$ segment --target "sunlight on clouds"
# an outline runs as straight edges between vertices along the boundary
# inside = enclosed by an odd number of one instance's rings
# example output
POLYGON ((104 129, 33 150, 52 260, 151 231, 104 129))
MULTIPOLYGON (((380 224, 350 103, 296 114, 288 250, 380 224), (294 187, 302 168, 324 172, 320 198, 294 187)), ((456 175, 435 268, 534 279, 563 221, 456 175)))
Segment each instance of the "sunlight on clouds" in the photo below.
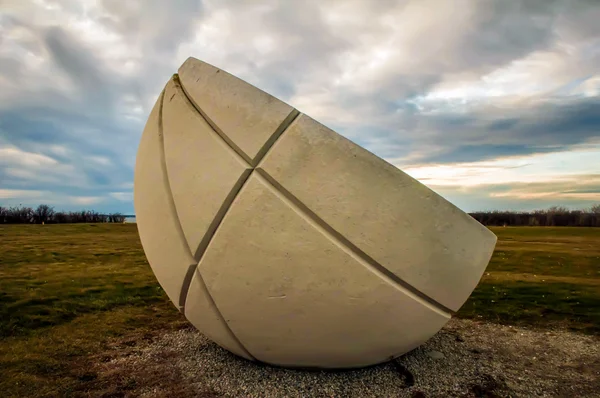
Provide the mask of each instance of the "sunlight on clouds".
POLYGON ((48 149, 49 149, 49 151, 57 155, 62 156, 67 156, 69 153, 69 151, 67 147, 63 145, 50 145, 48 149))
POLYGON ((106 198, 99 196, 70 196, 66 199, 71 203, 81 205, 89 205, 98 203, 103 201, 106 198))
POLYGON ((0 199, 4 200, 0 205, 5 206, 28 206, 35 207, 40 204, 46 204, 54 206, 64 206, 76 209, 81 211, 81 206, 86 206, 98 204, 106 201, 106 197, 100 196, 85 196, 67 195, 60 193, 44 190, 7 189, 0 189, 0 199))
POLYGON ((53 166, 59 164, 56 160, 50 157, 40 154, 23 151, 14 147, 5 147, 0 149, 0 164, 10 164, 26 166, 40 167, 53 166))
MULTIPOLYGON (((445 61, 449 65, 442 66, 450 70, 458 60, 452 58, 451 50, 462 42, 466 29, 477 7, 474 3, 465 2, 451 3, 432 1, 420 1, 400 4, 390 10, 386 10, 387 18, 378 13, 372 16, 383 23, 374 28, 372 22, 363 22, 363 26, 358 25, 356 42, 352 50, 343 54, 340 58, 341 74, 335 81, 337 86, 346 86, 358 92, 370 92, 403 75, 420 74, 437 74, 445 61), (444 38, 442 40, 423 39, 430 37, 444 38), (389 24, 392 15, 395 23, 389 24), (437 12, 430 12, 434 7, 437 12), (440 62, 441 57, 444 61, 440 62)), ((324 9, 329 20, 339 24, 340 29, 348 28, 346 18, 333 18, 336 9, 324 9)), ((361 15, 369 10, 360 8, 354 14, 361 15)))
POLYGON ((210 14, 212 18, 203 20, 196 29, 194 39, 187 43, 182 43, 178 52, 180 58, 185 58, 194 53, 193 49, 200 48, 205 55, 205 59, 210 63, 214 63, 223 58, 224 54, 222 50, 222 45, 229 37, 231 31, 232 17, 228 9, 217 9, 210 14))
POLYGON ((109 193, 110 196, 120 201, 126 202, 128 201, 132 201, 133 199, 133 193, 131 192, 113 192, 109 193))
POLYGON ((0 199, 24 199, 41 198, 45 194, 41 191, 35 190, 29 190, 7 189, 0 189, 0 199))
MULTIPOLYGON (((126 43, 119 34, 108 29, 101 18, 102 12, 97 2, 89 1, 81 3, 84 8, 83 18, 79 15, 71 15, 69 19, 69 23, 74 32, 78 33, 80 38, 84 38, 87 45, 101 50, 102 58, 106 61, 116 70, 122 71, 122 69, 127 62, 134 64, 132 58, 137 59, 141 57, 141 54, 126 43)), ((133 68, 124 68, 131 72, 133 68)))
POLYGON ((600 73, 588 79, 582 83, 580 89, 583 95, 587 97, 600 96, 600 73))
POLYGON ((41 175, 34 170, 32 170, 21 168, 9 167, 4 169, 4 173, 8 176, 13 177, 20 179, 23 181, 29 180, 27 181, 57 181, 53 178, 48 178, 47 176, 41 175))
POLYGON ((112 162, 107 157, 101 156, 90 156, 86 158, 100 165, 104 166, 108 166, 112 164, 112 162))
POLYGON ((272 36, 266 35, 262 35, 254 38, 252 41, 254 48, 262 55, 267 55, 271 53, 276 50, 276 42, 272 36))
POLYGON ((570 180, 575 176, 587 174, 592 170, 600 171, 600 144, 582 148, 566 151, 526 156, 520 156, 501 158, 489 161, 465 163, 432 165, 409 167, 402 170, 406 173, 428 185, 443 186, 472 187, 491 184, 534 183, 570 180))
POLYGON ((562 192, 552 189, 552 187, 548 187, 547 191, 541 192, 531 192, 526 189, 511 189, 505 192, 497 193, 491 193, 490 196, 496 198, 507 198, 527 200, 538 199, 550 199, 554 200, 569 199, 587 200, 596 202, 596 201, 600 202, 600 192, 562 192))
POLYGON ((509 64, 475 80, 461 80, 454 76, 450 76, 427 94, 415 98, 414 103, 422 109, 429 107, 438 108, 447 108, 462 106, 481 101, 503 100, 511 104, 529 98, 535 99, 544 96, 557 96, 580 95, 590 96, 597 95, 600 84, 600 77, 594 76, 597 68, 593 60, 584 61, 589 57, 585 51, 572 49, 573 54, 566 54, 567 50, 558 45, 551 51, 537 51, 521 59, 513 60, 509 64))
MULTIPOLYGON (((25 151, 15 147, 0 147, 0 165, 2 168, 5 176, 14 178, 20 183, 18 185, 35 183, 37 187, 40 183, 45 185, 52 184, 56 186, 85 186, 86 182, 86 178, 81 169, 73 166, 73 164, 63 163, 49 156, 43 154, 25 151)), ((48 150, 60 156, 65 156, 70 153, 65 146, 55 145, 50 145, 48 150)), ((109 162, 107 158, 98 157, 100 160, 105 159, 109 162)), ((8 183, 10 179, 5 182, 8 183)))

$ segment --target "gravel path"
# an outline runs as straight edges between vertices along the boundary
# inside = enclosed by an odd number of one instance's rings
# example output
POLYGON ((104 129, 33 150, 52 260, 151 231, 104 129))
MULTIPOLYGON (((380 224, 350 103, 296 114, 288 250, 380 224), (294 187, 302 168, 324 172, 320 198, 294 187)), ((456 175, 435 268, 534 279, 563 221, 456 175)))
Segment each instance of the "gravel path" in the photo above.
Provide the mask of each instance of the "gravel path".
POLYGON ((447 326, 423 346, 390 363, 360 370, 338 372, 289 370, 254 364, 238 358, 217 346, 194 330, 187 329, 168 333, 145 345, 127 344, 115 347, 113 351, 98 361, 96 387, 87 390, 86 396, 209 397, 507 397, 600 397, 600 338, 561 331, 540 331, 453 319, 447 326))

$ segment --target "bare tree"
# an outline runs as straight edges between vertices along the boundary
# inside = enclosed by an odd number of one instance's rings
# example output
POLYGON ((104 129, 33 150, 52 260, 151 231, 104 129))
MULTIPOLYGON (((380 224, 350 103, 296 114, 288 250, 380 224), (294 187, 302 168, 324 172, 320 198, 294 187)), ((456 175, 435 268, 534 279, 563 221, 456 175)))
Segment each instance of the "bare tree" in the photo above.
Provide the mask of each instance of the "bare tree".
POLYGON ((553 206, 549 208, 548 208, 546 212, 552 214, 562 214, 569 213, 569 209, 563 206, 553 206))
POLYGON ((115 223, 123 223, 125 220, 125 216, 120 213, 112 213, 108 215, 108 222, 115 223))
POLYGON ((600 203, 598 203, 593 205, 592 205, 590 209, 590 213, 596 214, 600 215, 600 203))
POLYGON ((43 223, 47 223, 52 220, 53 217, 55 212, 53 207, 43 204, 41 204, 35 209, 34 214, 34 222, 42 224, 43 223))
POLYGON ((31 223, 33 219, 33 209, 29 207, 14 206, 7 209, 5 219, 7 223, 16 224, 24 224, 31 223))

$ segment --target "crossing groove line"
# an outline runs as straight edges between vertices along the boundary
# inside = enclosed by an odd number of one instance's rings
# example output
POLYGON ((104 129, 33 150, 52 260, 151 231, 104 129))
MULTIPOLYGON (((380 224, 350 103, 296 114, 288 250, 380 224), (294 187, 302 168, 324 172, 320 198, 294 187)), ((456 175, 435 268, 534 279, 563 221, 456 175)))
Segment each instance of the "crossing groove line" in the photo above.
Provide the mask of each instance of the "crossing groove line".
POLYGON ((196 250, 194 257, 199 263, 227 212, 229 208, 251 175, 256 173, 260 180, 265 185, 298 214, 316 228, 327 238, 375 274, 408 296, 430 309, 446 317, 450 317, 453 311, 420 291, 388 270, 351 242, 303 204, 298 198, 288 191, 265 171, 260 164, 267 154, 274 146, 277 141, 293 123, 297 120, 301 113, 294 109, 279 126, 276 131, 259 152, 253 160, 246 154, 228 137, 224 133, 193 100, 189 95, 182 83, 178 80, 177 84, 186 99, 205 120, 222 140, 246 162, 250 172, 246 175, 241 185, 238 181, 228 196, 227 204, 219 210, 218 215, 213 222, 214 226, 204 239, 206 242, 202 249, 196 250))
MULTIPOLYGON (((182 243, 186 247, 192 262, 189 266, 183 281, 179 299, 179 308, 182 313, 185 313, 185 305, 192 279, 198 263, 192 255, 187 239, 184 234, 174 201, 169 180, 165 153, 163 123, 163 116, 164 96, 165 90, 161 96, 158 126, 160 145, 160 155, 161 169, 163 176, 163 180, 165 184, 165 188, 169 202, 169 209, 175 222, 179 237, 182 243)), ((224 327, 232 339, 237 343, 239 347, 249 358, 256 359, 239 340, 228 325, 207 288, 204 280, 198 271, 198 276, 200 284, 200 288, 205 292, 209 302, 210 307, 214 310, 220 322, 224 327)), ((219 221, 214 228, 218 228, 219 221)), ((250 170, 246 175, 250 176, 250 170)), ((234 197, 238 194, 235 192, 234 197)), ((240 185, 240 189, 244 182, 240 185)))
POLYGON ((288 116, 283 120, 275 131, 259 151, 253 160, 235 144, 229 144, 232 142, 191 98, 182 83, 177 79, 175 85, 179 92, 191 107, 197 111, 199 115, 203 118, 225 145, 237 155, 238 160, 243 161, 247 169, 240 177, 227 196, 210 225, 198 248, 194 252, 194 257, 199 263, 227 212, 235 199, 243 187, 258 164, 268 152, 279 138, 294 122, 300 114, 296 109, 292 109, 288 116))
POLYGON ((349 255, 356 261, 395 288, 435 312, 448 318, 452 311, 429 297, 407 283, 383 266, 355 245, 344 236, 328 224, 266 172, 263 168, 257 167, 256 174, 260 181, 291 209, 343 251, 349 255))
MULTIPOLYGON (((190 271, 195 266, 193 257, 183 231, 176 209, 169 179, 166 161, 164 141, 163 122, 163 112, 164 100, 166 89, 161 94, 159 101, 158 128, 159 150, 159 159, 162 177, 162 181, 165 191, 168 203, 169 212, 175 225, 180 242, 185 248, 186 253, 190 260, 190 264, 184 280, 190 278, 191 280, 190 271)), ((177 303, 180 310, 183 312, 183 307, 184 300, 182 296, 181 292, 177 303)))
POLYGON ((176 86, 181 89, 181 91, 189 104, 196 110, 209 125, 216 134, 232 149, 244 160, 246 164, 251 165, 253 161, 236 143, 231 140, 199 106, 193 99, 187 91, 179 79, 178 74, 174 81, 176 86))

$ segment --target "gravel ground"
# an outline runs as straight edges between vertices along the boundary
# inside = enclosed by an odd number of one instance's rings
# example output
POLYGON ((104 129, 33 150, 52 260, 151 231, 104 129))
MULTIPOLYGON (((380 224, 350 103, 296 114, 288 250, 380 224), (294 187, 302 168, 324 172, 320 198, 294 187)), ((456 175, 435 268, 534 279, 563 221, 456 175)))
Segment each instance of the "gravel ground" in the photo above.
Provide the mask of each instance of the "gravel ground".
POLYGON ((167 333, 149 343, 124 342, 98 360, 95 385, 86 387, 85 396, 204 397, 540 397, 600 397, 600 338, 561 331, 542 331, 463 320, 452 319, 446 327, 424 345, 392 362, 365 369, 348 371, 307 371, 289 370, 251 363, 234 356, 208 340, 195 330, 188 329, 167 333))

